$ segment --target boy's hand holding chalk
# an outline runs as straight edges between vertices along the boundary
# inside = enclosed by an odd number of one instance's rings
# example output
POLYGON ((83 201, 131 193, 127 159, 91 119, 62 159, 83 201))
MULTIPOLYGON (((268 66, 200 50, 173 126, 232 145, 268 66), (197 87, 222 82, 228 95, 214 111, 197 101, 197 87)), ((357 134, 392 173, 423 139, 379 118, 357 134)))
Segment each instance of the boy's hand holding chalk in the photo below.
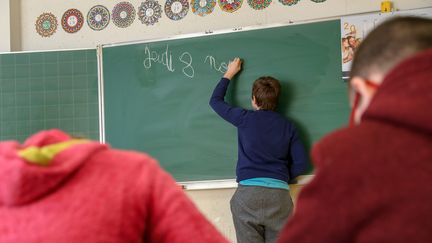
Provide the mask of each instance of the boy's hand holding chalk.
POLYGON ((235 60, 229 62, 228 68, 223 77, 226 78, 230 80, 241 70, 242 60, 239 58, 237 57, 233 59, 235 60))

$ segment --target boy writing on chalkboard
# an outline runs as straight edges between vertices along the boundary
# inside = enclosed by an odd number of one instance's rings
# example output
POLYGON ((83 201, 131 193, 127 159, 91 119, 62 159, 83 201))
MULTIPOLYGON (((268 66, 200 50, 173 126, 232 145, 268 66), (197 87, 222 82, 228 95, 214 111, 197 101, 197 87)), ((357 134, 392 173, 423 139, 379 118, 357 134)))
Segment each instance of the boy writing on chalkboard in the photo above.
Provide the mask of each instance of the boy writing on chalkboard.
POLYGON ((355 54, 349 83, 352 95, 352 126, 337 131, 327 136, 316 144, 311 152, 316 168, 316 174, 312 182, 304 188, 298 198, 296 212, 281 234, 280 243, 321 242, 432 242, 432 111, 432 20, 412 17, 404 17, 390 20, 379 26, 368 35, 355 54))
POLYGON ((225 102, 224 98, 229 84, 235 75, 240 71, 242 62, 239 58, 235 58, 228 66, 227 71, 216 87, 210 100, 210 105, 218 115, 238 128, 238 158, 236 171, 238 187, 230 202, 238 243, 275 242, 279 231, 282 227, 291 213, 293 204, 289 192, 288 181, 298 176, 305 170, 307 163, 307 156, 303 145, 293 124, 275 111, 277 105, 281 87, 278 81, 271 77, 260 77, 254 83, 252 89, 252 104, 254 111, 232 106, 225 102))

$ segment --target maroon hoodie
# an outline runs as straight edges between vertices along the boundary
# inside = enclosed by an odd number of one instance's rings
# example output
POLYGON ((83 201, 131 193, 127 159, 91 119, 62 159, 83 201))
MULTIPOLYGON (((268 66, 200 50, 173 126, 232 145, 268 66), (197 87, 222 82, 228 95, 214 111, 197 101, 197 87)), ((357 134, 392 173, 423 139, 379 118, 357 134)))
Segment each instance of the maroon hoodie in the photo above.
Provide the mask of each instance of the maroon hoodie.
POLYGON ((159 167, 156 161, 145 154, 115 150, 99 143, 87 141, 61 147, 71 140, 68 135, 58 130, 52 130, 39 133, 28 139, 24 145, 10 141, 0 143, 0 243, 45 243, 54 242, 69 243, 99 242, 103 243, 138 242, 177 243, 184 242, 227 242, 207 220, 203 217, 170 176, 159 167), (23 150, 38 160, 43 160, 45 164, 38 164, 24 155, 23 150), (42 155, 54 155, 50 160, 46 160, 42 155))
POLYGON ((339 130, 322 139, 313 149, 312 156, 316 166, 316 173, 312 182, 303 189, 299 196, 296 210, 292 218, 281 233, 279 242, 368 242, 432 242, 432 84, 432 49, 416 55, 401 63, 388 74, 377 91, 368 109, 364 114, 360 125, 339 130))

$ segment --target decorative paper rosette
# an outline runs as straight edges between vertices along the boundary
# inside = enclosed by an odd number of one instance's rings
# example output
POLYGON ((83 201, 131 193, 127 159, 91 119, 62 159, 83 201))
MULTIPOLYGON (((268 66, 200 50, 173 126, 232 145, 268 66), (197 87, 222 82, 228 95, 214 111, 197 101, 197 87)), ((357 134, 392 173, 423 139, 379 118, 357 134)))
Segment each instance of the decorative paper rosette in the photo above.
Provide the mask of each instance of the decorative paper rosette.
POLYGON ((42 13, 37 19, 35 25, 37 33, 43 37, 48 37, 52 35, 56 32, 57 26, 57 18, 51 13, 42 13))
POLYGON ((158 22, 158 19, 162 17, 162 8, 160 4, 157 1, 153 0, 148 0, 146 1, 141 3, 140 7, 138 8, 138 12, 139 20, 144 24, 148 25, 152 25, 157 22, 158 22))
POLYGON ((125 2, 120 2, 114 6, 112 13, 112 20, 117 27, 124 28, 128 27, 132 24, 135 19, 136 13, 135 9, 131 3, 125 2))
POLYGON ((62 19, 62 27, 66 32, 71 33, 75 33, 79 31, 82 27, 84 22, 84 19, 82 14, 79 10, 75 9, 69 9, 63 14, 62 19))
POLYGON ((316 3, 321 3, 327 1, 325 0, 310 0, 316 3))
POLYGON ((107 27, 109 23, 110 19, 110 15, 109 10, 105 7, 101 5, 97 5, 92 7, 89 11, 87 15, 87 22, 90 28, 98 31, 103 29, 107 27))
POLYGON ((256 10, 261 10, 269 6, 272 1, 273 0, 248 0, 248 3, 250 7, 256 10))
POLYGON ((216 0, 192 0, 191 2, 192 12, 197 15, 201 16, 205 16, 213 12, 214 8, 216 4, 216 0))
POLYGON ((166 16, 172 20, 179 20, 183 18, 187 15, 189 8, 189 4, 188 0, 167 0, 164 7, 166 16))
POLYGON ((279 0, 279 2, 280 2, 284 5, 291 6, 296 4, 301 0, 279 0))
POLYGON ((230 12, 231 13, 236 11, 241 7, 243 0, 218 0, 220 8, 224 11, 226 12, 230 12))

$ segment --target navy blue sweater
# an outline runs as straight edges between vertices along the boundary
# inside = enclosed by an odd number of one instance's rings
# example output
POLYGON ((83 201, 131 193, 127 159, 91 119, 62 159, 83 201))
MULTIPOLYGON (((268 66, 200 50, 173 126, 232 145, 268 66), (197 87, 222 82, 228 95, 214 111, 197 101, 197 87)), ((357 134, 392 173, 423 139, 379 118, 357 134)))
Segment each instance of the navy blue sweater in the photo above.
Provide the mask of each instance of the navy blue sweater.
POLYGON ((233 107, 224 101, 225 94, 230 81, 229 79, 222 78, 215 89, 209 103, 216 113, 224 119, 238 128, 238 157, 236 173, 238 182, 246 179, 262 177, 277 179, 288 182, 289 180, 298 176, 304 171, 307 165, 307 156, 303 145, 293 124, 284 117, 274 111, 262 110, 252 111, 237 107, 233 107))

